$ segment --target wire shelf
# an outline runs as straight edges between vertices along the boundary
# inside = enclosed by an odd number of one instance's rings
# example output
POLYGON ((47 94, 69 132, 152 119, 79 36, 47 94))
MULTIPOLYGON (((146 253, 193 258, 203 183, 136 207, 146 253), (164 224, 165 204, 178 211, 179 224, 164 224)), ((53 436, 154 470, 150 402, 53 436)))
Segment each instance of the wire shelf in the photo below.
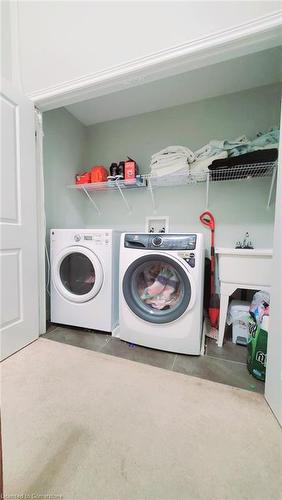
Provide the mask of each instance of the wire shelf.
POLYGON ((146 177, 148 185, 150 183, 152 187, 165 187, 178 186, 188 184, 195 184, 199 182, 205 182, 207 177, 207 173, 199 173, 195 174, 187 172, 181 173, 177 173, 169 175, 163 176, 155 176, 149 173, 146 177))
POLYGON ((187 184, 194 184, 209 181, 218 181, 243 180, 264 177, 270 177, 273 173, 275 162, 269 162, 267 163, 261 163, 240 165, 195 173, 192 172, 171 174, 167 176, 154 176, 149 174, 147 177, 147 181, 151 183, 152 187, 166 187, 187 184))
POLYGON ((178 186, 201 183, 206 183, 206 207, 208 207, 209 199, 209 190, 210 182, 229 181, 238 181, 252 179, 256 178, 271 177, 271 181, 267 207, 270 206, 276 175, 277 167, 277 162, 269 162, 267 163, 247 164, 194 173, 190 171, 172 174, 165 176, 157 176, 150 174, 145 174, 141 176, 141 181, 130 182, 119 179, 115 180, 97 183, 76 184, 68 186, 69 188, 84 192, 88 199, 95 207, 98 213, 101 213, 93 197, 95 192, 100 191, 119 191, 120 194, 129 212, 133 212, 123 191, 134 189, 145 189, 149 191, 151 196, 154 211, 156 211, 156 203, 154 191, 156 188, 178 186))
MULTIPOLYGON (((133 183, 120 180, 118 181, 112 181, 89 183, 70 185, 69 184, 68 188, 82 191, 86 191, 90 192, 95 191, 109 191, 123 189, 130 189, 146 187, 146 182, 142 183, 136 182, 133 183)), ((144 178, 147 176, 143 176, 144 178)))
POLYGON ((187 171, 188 172, 177 173, 164 176, 158 176, 150 174, 142 174, 143 182, 134 182, 134 183, 122 180, 121 180, 71 185, 67 187, 74 189, 91 192, 94 191, 100 191, 143 188, 151 185, 151 187, 164 187, 179 186, 185 184, 195 184, 201 182, 205 182, 209 179, 211 181, 223 181, 251 179, 261 177, 268 177, 272 175, 275 162, 266 163, 246 164, 212 170, 195 173, 187 171))
POLYGON ((274 165, 273 161, 268 163, 264 163, 248 164, 240 165, 218 169, 210 170, 208 176, 209 174, 210 181, 218 181, 243 180, 256 178, 261 177, 268 177, 272 175, 274 165))

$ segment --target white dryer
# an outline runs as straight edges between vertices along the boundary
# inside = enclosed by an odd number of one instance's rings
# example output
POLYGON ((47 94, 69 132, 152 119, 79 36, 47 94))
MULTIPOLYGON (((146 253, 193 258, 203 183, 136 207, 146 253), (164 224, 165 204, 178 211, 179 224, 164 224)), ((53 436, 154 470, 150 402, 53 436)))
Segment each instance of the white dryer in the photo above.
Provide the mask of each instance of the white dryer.
POLYGON ((145 346, 162 350, 195 355, 200 355, 203 320, 203 296, 204 274, 204 239, 202 234, 125 234, 121 235, 120 248, 120 308, 119 319, 120 327, 114 334, 123 340, 145 346))
POLYGON ((51 322, 111 332, 118 324, 118 275, 119 233, 108 229, 52 229, 50 233, 51 288, 51 322))

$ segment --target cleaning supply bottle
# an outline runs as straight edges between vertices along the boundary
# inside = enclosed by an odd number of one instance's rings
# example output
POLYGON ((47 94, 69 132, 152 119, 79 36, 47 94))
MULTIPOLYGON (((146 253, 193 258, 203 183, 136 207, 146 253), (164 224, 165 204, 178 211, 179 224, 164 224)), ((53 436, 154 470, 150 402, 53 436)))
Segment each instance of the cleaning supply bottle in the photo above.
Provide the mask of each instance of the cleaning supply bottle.
POLYGON ((124 179, 124 169, 125 163, 124 161, 120 161, 118 167, 118 175, 120 179, 124 179))
POLYGON ((263 381, 265 380, 265 376, 267 357, 267 342, 268 332, 269 316, 265 315, 264 314, 261 324, 257 323, 255 319, 251 316, 249 323, 249 334, 248 345, 247 366, 250 373, 256 378, 263 381))
POLYGON ((118 164, 114 162, 112 164, 111 162, 110 171, 110 176, 112 177, 116 177, 118 174, 118 164))

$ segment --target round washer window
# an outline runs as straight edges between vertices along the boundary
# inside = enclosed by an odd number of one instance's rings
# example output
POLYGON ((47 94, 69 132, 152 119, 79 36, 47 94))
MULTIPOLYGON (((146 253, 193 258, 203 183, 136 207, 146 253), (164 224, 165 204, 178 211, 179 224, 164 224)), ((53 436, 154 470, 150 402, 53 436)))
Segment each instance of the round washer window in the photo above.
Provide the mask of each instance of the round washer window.
POLYGON ((123 279, 123 292, 125 300, 132 311, 138 316, 148 322, 161 324, 173 321, 180 317, 186 310, 191 299, 191 286, 189 278, 182 266, 172 259, 163 255, 148 255, 140 258, 133 262, 128 268, 123 279))
POLYGON ((73 252, 68 255, 63 259, 61 263, 59 272, 61 281, 65 288, 70 292, 76 295, 85 295, 91 291, 95 283, 95 271, 94 267, 92 263, 88 257, 82 253, 78 252, 73 252))

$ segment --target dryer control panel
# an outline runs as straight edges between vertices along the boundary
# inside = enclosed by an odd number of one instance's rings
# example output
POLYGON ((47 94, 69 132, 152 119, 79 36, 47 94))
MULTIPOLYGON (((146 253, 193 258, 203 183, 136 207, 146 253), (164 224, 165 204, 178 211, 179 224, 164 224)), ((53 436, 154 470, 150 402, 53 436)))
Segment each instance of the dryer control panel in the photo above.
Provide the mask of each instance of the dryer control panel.
POLYGON ((96 233, 90 232, 88 233, 75 233, 73 236, 73 242, 83 244, 92 242, 93 244, 98 245, 107 245, 109 244, 111 240, 110 238, 110 234, 106 232, 106 233, 100 232, 102 233, 94 232, 96 233))
POLYGON ((193 250, 196 248, 197 236, 196 234, 163 234, 165 233, 157 234, 136 234, 126 234, 124 238, 124 246, 127 248, 158 250, 193 250))
POLYGON ((50 233, 50 239, 53 243, 57 241, 62 242, 64 246, 73 244, 85 246, 90 245, 91 247, 99 245, 106 246, 111 246, 112 242, 112 235, 111 231, 87 230, 83 231, 79 230, 59 229, 52 229, 50 233))
POLYGON ((97 245, 108 245, 110 242, 110 237, 109 233, 102 233, 104 232, 98 233, 99 232, 95 233, 85 233, 81 235, 82 237, 82 239, 85 243, 90 241, 97 245))

